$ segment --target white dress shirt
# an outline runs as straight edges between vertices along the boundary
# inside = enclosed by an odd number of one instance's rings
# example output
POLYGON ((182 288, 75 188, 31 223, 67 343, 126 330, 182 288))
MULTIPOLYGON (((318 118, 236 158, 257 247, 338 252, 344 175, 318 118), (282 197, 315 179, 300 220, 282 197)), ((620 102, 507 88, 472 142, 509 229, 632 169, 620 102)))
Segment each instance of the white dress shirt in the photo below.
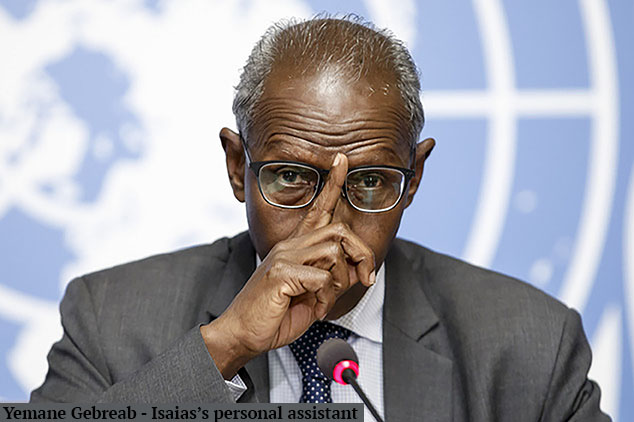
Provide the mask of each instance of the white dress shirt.
MULTIPOLYGON (((355 307, 349 312, 338 319, 329 322, 348 329, 352 332, 348 341, 359 357, 360 373, 358 379, 360 385, 381 416, 384 416, 383 405, 382 325, 383 307, 385 291, 385 277, 384 264, 377 273, 375 284, 369 288, 355 307)), ((270 403, 298 403, 302 394, 302 376, 298 365, 289 347, 285 346, 268 352, 270 399, 270 403)), ((351 386, 341 385, 333 381, 331 385, 331 392, 333 403, 361 403, 361 400, 351 386)), ((247 388, 240 378, 236 375, 233 380, 226 382, 237 399, 247 388)), ((364 421, 374 421, 373 417, 366 407, 364 421)), ((257 259, 258 266, 261 261, 257 259)))

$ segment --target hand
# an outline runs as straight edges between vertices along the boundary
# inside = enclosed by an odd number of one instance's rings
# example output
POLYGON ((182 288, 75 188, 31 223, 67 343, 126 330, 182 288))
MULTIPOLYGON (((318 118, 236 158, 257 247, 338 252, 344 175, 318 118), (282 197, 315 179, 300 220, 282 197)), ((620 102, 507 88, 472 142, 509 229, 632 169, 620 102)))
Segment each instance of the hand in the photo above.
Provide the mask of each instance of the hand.
POLYGON ((375 283, 374 255, 371 249, 343 223, 332 223, 332 218, 347 172, 347 157, 337 153, 324 187, 304 218, 289 238, 275 245, 224 313, 206 326, 200 328, 208 349, 218 368, 226 379, 230 379, 244 364, 257 355, 288 344, 305 332, 316 319, 323 319, 339 297, 357 282, 369 286, 375 283))

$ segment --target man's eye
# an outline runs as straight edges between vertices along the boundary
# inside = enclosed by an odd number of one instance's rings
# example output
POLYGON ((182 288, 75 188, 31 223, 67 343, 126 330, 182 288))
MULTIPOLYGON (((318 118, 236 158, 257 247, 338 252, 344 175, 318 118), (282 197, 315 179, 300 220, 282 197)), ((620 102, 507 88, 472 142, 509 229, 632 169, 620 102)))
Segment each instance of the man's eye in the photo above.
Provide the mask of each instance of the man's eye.
POLYGON ((280 176, 283 180, 284 182, 291 183, 295 182, 299 175, 297 171, 289 170, 285 170, 281 171, 280 176))
POLYGON ((276 178, 276 182, 287 187, 304 185, 312 183, 313 176, 311 179, 311 173, 301 168, 290 166, 281 167, 274 172, 276 178))
POLYGON ((367 173, 361 172, 351 176, 348 181, 350 187, 354 186, 359 189, 374 189, 383 187, 385 183, 385 177, 379 173, 374 172, 372 173, 367 173))
POLYGON ((372 188, 380 186, 381 182, 380 178, 378 175, 370 174, 372 175, 367 175, 363 177, 362 181, 362 185, 363 187, 372 188))

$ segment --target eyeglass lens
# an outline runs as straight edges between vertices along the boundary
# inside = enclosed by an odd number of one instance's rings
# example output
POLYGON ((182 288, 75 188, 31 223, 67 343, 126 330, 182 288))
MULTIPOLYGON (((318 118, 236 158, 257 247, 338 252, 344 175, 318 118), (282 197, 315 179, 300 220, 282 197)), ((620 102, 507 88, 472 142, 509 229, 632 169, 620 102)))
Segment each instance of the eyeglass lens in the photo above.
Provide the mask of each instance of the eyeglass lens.
POLYGON ((395 169, 373 168, 355 170, 349 173, 346 180, 346 192, 350 202, 359 209, 375 211, 390 208, 400 199, 404 177, 403 173, 395 169))
MULTIPOLYGON (((283 207, 296 208, 305 206, 312 201, 316 194, 320 178, 319 174, 315 169, 295 164, 272 163, 264 165, 260 170, 259 175, 260 190, 269 203, 283 207)), ((399 201, 402 192, 404 177, 403 173, 395 169, 375 168, 368 168, 355 170, 349 173, 346 180, 346 193, 351 204, 360 210, 375 211, 389 209, 399 201)))
POLYGON ((309 203, 315 196, 319 181, 320 176, 314 169, 298 165, 280 164, 272 163, 264 166, 260 169, 259 180, 261 190, 266 199, 273 204, 288 207, 300 207, 309 203))

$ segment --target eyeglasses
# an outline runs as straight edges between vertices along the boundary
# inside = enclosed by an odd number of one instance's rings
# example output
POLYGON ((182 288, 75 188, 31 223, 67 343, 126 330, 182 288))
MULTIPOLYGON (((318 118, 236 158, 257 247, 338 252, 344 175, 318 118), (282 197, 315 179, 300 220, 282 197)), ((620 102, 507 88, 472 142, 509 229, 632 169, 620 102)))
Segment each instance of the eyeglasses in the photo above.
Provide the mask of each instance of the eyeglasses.
MULTIPOLYGON (((247 164, 256 176, 260 192, 265 201, 271 205, 288 209, 301 208, 307 206, 318 196, 322 189, 329 171, 304 163, 292 161, 268 161, 252 162, 246 143, 241 137, 246 154, 247 164)), ((377 166, 369 165, 352 168, 348 171, 342 191, 342 195, 356 209, 363 212, 374 213, 388 211, 394 208, 402 198, 405 188, 416 172, 410 169, 384 165, 377 166)))

